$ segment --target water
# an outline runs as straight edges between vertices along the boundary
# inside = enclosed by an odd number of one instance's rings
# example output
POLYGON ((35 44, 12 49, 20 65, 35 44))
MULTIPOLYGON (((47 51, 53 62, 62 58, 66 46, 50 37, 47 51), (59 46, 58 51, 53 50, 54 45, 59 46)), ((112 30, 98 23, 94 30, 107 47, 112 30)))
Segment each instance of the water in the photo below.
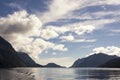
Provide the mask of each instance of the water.
POLYGON ((106 68, 18 68, 14 69, 1 69, 0 72, 0 80, 120 80, 120 69, 116 68, 108 68, 110 69, 106 68))

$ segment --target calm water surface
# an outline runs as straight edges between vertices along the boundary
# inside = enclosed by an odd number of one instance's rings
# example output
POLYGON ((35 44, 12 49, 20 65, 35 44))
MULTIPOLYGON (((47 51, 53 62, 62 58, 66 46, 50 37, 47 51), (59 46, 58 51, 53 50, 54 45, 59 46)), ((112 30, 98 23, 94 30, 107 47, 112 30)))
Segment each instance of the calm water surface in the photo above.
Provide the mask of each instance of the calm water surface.
POLYGON ((0 72, 0 80, 120 80, 120 69, 116 68, 117 69, 113 68, 108 68, 110 69, 104 68, 18 68, 14 69, 1 69, 0 72))

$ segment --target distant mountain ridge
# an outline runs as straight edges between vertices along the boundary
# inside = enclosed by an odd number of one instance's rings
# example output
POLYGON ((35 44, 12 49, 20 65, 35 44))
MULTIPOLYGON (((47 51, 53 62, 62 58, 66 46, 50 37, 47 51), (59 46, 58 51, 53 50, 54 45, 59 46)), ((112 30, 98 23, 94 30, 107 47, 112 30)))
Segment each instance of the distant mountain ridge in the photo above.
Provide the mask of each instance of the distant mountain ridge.
POLYGON ((54 63, 48 63, 48 64, 44 66, 44 67, 48 68, 46 67, 52 68, 50 67, 57 68, 66 68, 64 67, 54 63))
POLYGON ((103 64, 112 59, 117 58, 117 56, 113 55, 115 56, 111 56, 103 53, 97 53, 99 54, 94 54, 87 57, 76 60, 71 67, 74 67, 72 68, 77 67, 98 67, 103 64))

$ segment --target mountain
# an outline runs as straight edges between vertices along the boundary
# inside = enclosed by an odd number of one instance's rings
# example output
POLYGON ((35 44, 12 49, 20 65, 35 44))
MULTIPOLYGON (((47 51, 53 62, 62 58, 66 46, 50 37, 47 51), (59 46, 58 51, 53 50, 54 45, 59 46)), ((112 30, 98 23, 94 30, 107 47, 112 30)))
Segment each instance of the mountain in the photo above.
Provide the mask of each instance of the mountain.
POLYGON ((44 67, 42 65, 38 64, 33 60, 32 59, 30 56, 25 53, 21 52, 16 52, 15 50, 10 43, 1 37, 0 38, 0 67, 3 68, 1 67, 5 68, 6 66, 6 68, 11 67, 44 67))
POLYGON ((73 64, 72 67, 98 67, 103 64, 112 59, 117 58, 117 56, 112 56, 102 53, 97 53, 99 54, 94 54, 84 58, 76 60, 73 64))
POLYGON ((18 56, 16 51, 14 49, 10 43, 1 37, 0 38, 0 67, 26 67, 27 66, 23 60, 18 56))
POLYGON ((53 68, 51 67, 58 68, 64 68, 64 67, 54 63, 49 63, 43 67, 48 67, 53 68))
POLYGON ((28 67, 44 67, 42 65, 38 64, 27 54, 23 52, 18 52, 18 54, 17 55, 25 62, 28 67))
POLYGON ((109 61, 102 65, 101 66, 101 67, 114 68, 120 68, 120 58, 116 58, 114 59, 113 59, 109 61))

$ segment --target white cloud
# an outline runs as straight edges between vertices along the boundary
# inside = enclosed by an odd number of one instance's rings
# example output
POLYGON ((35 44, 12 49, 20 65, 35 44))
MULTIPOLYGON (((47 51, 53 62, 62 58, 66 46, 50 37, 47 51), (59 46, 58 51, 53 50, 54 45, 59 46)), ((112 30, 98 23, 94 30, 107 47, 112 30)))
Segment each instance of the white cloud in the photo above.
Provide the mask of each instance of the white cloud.
POLYGON ((40 33, 42 38, 47 39, 47 40, 50 39, 54 38, 59 36, 59 34, 53 30, 48 29, 44 29, 40 31, 42 32, 40 33))
POLYGON ((119 5, 120 4, 120 0, 100 0, 102 1, 97 1, 96 4, 98 3, 99 5, 103 4, 112 5, 119 5))
POLYGON ((63 40, 61 41, 73 41, 74 40, 74 36, 72 36, 71 34, 67 36, 62 36, 59 38, 63 40))
POLYGON ((42 29, 40 34, 42 34, 40 36, 45 39, 47 40, 52 39, 59 37, 60 37, 60 39, 67 41, 80 42, 84 42, 84 41, 88 42, 92 42, 93 40, 92 41, 90 40, 91 41, 87 40, 82 40, 84 39, 80 40, 82 39, 78 40, 74 41, 75 40, 74 37, 74 36, 78 35, 76 36, 83 36, 84 34, 91 33, 95 30, 99 28, 99 27, 94 26, 90 25, 82 25, 79 23, 74 23, 76 24, 61 26, 47 26, 43 29, 42 29), (70 33, 72 34, 71 35, 65 36, 63 35, 66 33, 68 33, 66 32, 70 33), (76 34, 72 35, 74 32, 76 34))
POLYGON ((58 44, 60 45, 55 45, 53 48, 53 50, 58 50, 63 51, 67 51, 69 49, 65 48, 66 47, 62 44, 58 44))
POLYGON ((64 34, 64 33, 69 31, 69 28, 66 26, 47 26, 47 29, 52 30, 58 33, 59 34, 64 34))
POLYGON ((81 1, 70 0, 72 1, 66 0, 52 0, 51 4, 49 4, 49 10, 46 12, 42 14, 44 15, 40 16, 43 22, 44 23, 54 21, 64 16, 69 13, 73 10, 77 9, 78 8, 80 4, 78 3, 81 1))
POLYGON ((73 32, 74 32, 79 35, 85 34, 86 33, 90 33, 96 29, 97 27, 90 25, 83 25, 80 23, 76 23, 78 24, 74 24, 72 25, 70 30, 73 32))
POLYGON ((79 39, 77 40, 72 41, 74 42, 95 42, 97 40, 95 39, 79 39))
MULTIPOLYGON (((100 5, 119 5, 120 4, 120 0, 115 0, 117 1, 113 0, 109 1, 110 0, 102 0, 98 1, 94 0, 88 0, 90 1, 86 0, 82 1, 84 0, 75 0, 77 1, 73 0, 69 1, 70 0, 52 0, 52 1, 49 5, 48 3, 49 10, 47 12, 43 13, 44 14, 40 16, 43 22, 44 23, 54 21, 58 19, 60 19, 72 14, 75 10, 78 10, 86 7, 100 5)), ((76 15, 71 15, 74 16, 76 15)), ((39 13, 38 15, 40 15, 39 13)))
POLYGON ((29 37, 32 36, 38 36, 40 32, 39 29, 40 29, 42 24, 41 23, 41 22, 36 16, 32 14, 29 14, 24 10, 21 11, 15 12, 12 14, 10 14, 6 17, 0 17, 0 35, 4 37, 7 40, 14 46, 16 50, 23 50, 23 49, 28 52, 30 52, 28 51, 33 49, 31 48, 36 49, 33 51, 38 51, 38 47, 32 46, 31 45, 32 41, 33 43, 33 39, 29 37))
MULTIPOLYGON (((120 11, 117 6, 119 6, 120 2, 120 0, 114 1, 116 0, 110 0, 112 1, 106 0, 101 0, 97 1, 95 0, 91 0, 87 1, 89 0, 83 0, 85 1, 82 0, 78 0, 81 2, 77 2, 79 3, 79 7, 80 8, 75 8, 73 11, 69 13, 65 16, 64 17, 63 19, 65 19, 69 21, 70 20, 80 20, 80 23, 84 25, 90 25, 102 27, 103 26, 106 24, 108 24, 119 21, 120 19, 116 16, 119 16, 120 15, 120 11), (91 8, 94 8, 95 6, 96 8, 95 10, 91 10, 91 8), (114 12, 113 9, 111 7, 113 7, 114 8, 114 12), (104 9, 99 9, 99 8, 103 8, 104 9), (107 6, 111 6, 109 7, 107 6)), ((77 5, 78 5, 78 4, 75 4, 77 5)), ((69 24, 71 24, 70 22, 69 24)))
POLYGON ((33 37, 32 39, 32 36, 41 37, 39 36, 43 37, 43 35, 45 39, 53 38, 59 35, 54 31, 51 31, 47 29, 47 30, 42 29, 42 25, 40 20, 37 16, 33 14, 29 14, 24 10, 21 11, 19 11, 12 13, 14 14, 10 14, 6 17, 0 17, 0 35, 11 43, 17 51, 21 51, 29 53, 31 53, 31 54, 34 58, 38 58, 38 54, 42 53, 45 50, 49 49, 61 51, 67 51, 67 48, 62 44, 58 44, 43 40, 42 38, 37 38, 35 41, 33 37), (43 33, 42 34, 42 35, 39 34, 43 33), (42 31, 44 32, 41 32, 42 31))
MULTIPOLYGON (((26 45, 20 44, 22 45, 17 45, 20 46, 16 48, 20 51, 21 51, 29 53, 33 53, 31 55, 36 61, 40 61, 37 59, 39 58, 38 55, 39 54, 43 52, 43 51, 47 51, 49 49, 55 50, 56 52, 56 50, 59 51, 67 51, 67 48, 62 44, 57 44, 47 41, 46 41, 42 39, 36 39, 36 40, 26 45)), ((15 47, 16 47, 16 46, 15 45, 15 47)))
POLYGON ((40 52, 43 50, 41 49, 40 49, 38 45, 33 45, 35 42, 32 40, 34 39, 29 37, 34 36, 39 36, 41 27, 42 26, 41 22, 37 16, 33 14, 29 14, 24 10, 20 11, 19 11, 12 13, 14 14, 10 14, 6 17, 0 17, 0 35, 10 42, 14 47, 16 50, 21 51, 27 52, 29 53, 33 53, 31 54, 36 56, 35 57, 37 56, 38 52, 40 52))
POLYGON ((69 34, 68 36, 61 36, 60 38, 62 43, 63 42, 95 42, 97 40, 95 39, 78 39, 73 36, 74 35, 69 34))
POLYGON ((45 65, 49 63, 55 63, 59 65, 64 66, 70 67, 73 63, 74 62, 73 58, 69 57, 63 57, 59 58, 51 57, 53 58, 42 59, 41 58, 38 62, 43 65, 45 65))
POLYGON ((105 47, 98 47, 93 49, 93 53, 104 53, 110 55, 115 55, 120 56, 120 48, 115 46, 109 46, 105 47))
MULTIPOLYGON (((55 21, 55 22, 59 19, 64 19, 68 20, 73 19, 81 19, 79 20, 83 19, 85 21, 80 22, 81 24, 86 25, 101 26, 105 26, 103 25, 108 24, 119 20, 119 18, 115 18, 115 15, 118 15, 120 11, 120 10, 118 10, 113 11, 108 8, 110 7, 104 7, 107 5, 111 6, 116 6, 116 9, 117 9, 117 6, 115 5, 119 5, 120 4, 120 0, 98 0, 100 1, 92 0, 75 0, 77 1, 73 0, 69 1, 70 0, 52 0, 50 3, 48 7, 48 11, 41 13, 42 12, 38 12, 38 16, 40 16, 40 20, 41 18, 44 24, 46 24, 44 23, 55 21), (89 11, 89 7, 93 7, 91 6, 99 6, 103 7, 104 10, 97 9, 99 10, 97 11, 96 9, 95 13, 93 10, 93 13, 90 9, 89 11), (106 19, 103 17, 108 15, 113 15, 113 18, 109 19, 110 18, 106 19), (107 12, 107 8, 109 9, 107 12), (99 19, 96 18, 101 18, 99 19), (117 14, 114 14, 115 13, 117 14)), ((75 33, 82 34, 78 32, 77 32, 75 33)), ((65 20, 62 21, 65 22, 65 20)), ((70 22, 69 24, 71 24, 70 22)))
POLYGON ((40 29, 42 24, 41 23, 41 22, 36 16, 31 14, 32 15, 28 14, 24 9, 23 11, 15 12, 12 14, 10 14, 6 17, 1 17, 0 20, 0 26, 1 30, 0 28, 0 34, 9 35, 13 35, 17 34, 21 35, 24 34, 24 36, 28 36, 28 33, 30 37, 31 36, 38 35, 39 33, 39 29, 40 29))

